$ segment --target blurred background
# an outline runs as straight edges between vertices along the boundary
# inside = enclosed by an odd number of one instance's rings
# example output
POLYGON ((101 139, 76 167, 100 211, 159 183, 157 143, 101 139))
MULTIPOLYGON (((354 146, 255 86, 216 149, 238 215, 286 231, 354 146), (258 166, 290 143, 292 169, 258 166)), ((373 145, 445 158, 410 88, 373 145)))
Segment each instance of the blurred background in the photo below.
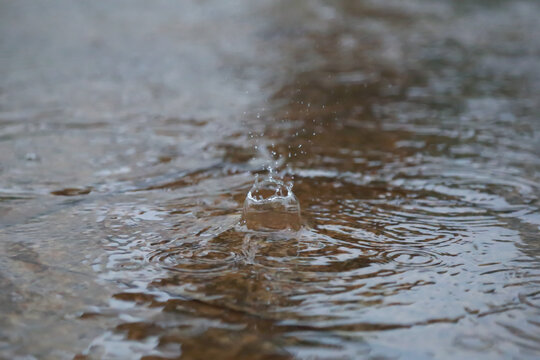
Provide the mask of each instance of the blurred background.
POLYGON ((220 1, 0 1, 0 359, 362 359, 536 359, 540 354, 540 156, 540 2, 533 0, 462 0, 220 1), (275 166, 279 176, 294 182, 294 191, 301 204, 304 228, 295 235, 253 233, 238 225, 246 192, 269 164, 275 166))

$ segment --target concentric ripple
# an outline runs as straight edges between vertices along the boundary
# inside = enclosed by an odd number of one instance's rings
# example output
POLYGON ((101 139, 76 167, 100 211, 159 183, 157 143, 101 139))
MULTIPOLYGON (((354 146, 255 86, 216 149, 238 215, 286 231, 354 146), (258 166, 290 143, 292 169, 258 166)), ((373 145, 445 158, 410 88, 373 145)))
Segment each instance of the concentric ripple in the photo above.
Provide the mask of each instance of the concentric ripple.
POLYGON ((158 252, 149 256, 149 260, 157 262, 170 270, 197 273, 222 271, 230 267, 235 263, 237 256, 234 252, 224 250, 210 249, 195 249, 188 246, 183 246, 183 248, 177 249, 169 249, 165 252, 158 252))
POLYGON ((412 250, 400 249, 393 249, 395 250, 383 251, 381 257, 388 259, 393 262, 399 265, 404 266, 418 266, 422 267, 433 266, 437 266, 441 265, 442 261, 439 255, 425 251, 416 249, 412 250))

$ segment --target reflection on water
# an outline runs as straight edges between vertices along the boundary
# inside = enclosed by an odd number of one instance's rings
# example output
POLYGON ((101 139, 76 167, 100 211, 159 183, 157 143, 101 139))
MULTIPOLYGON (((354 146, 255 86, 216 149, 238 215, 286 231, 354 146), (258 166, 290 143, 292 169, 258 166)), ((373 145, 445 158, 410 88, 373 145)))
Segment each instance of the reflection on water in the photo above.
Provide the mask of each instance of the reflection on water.
MULTIPOLYGON (((540 353, 539 235, 540 231, 540 125, 539 4, 535 1, 383 1, 215 2, 58 2, 53 5, 28 1, 0 2, 0 358, 130 358, 235 359, 374 359, 537 358, 540 353), (302 227, 296 219, 286 226, 294 230, 260 231, 261 222, 277 229, 284 220, 262 212, 249 227, 241 222, 244 200, 256 177, 271 163, 284 181, 294 181, 294 193, 302 208, 302 227)), ((285 183, 270 195, 264 186, 254 197, 285 196, 285 183)))

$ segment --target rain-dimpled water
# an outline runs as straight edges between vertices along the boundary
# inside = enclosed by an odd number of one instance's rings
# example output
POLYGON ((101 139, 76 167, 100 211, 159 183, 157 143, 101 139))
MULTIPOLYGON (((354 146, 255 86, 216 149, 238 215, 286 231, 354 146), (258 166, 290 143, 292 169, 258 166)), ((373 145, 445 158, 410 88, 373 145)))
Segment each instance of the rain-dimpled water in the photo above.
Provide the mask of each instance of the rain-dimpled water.
POLYGON ((353 1, 74 1, 0 0, 0 359, 538 359, 540 348, 540 5, 536 0, 490 1, 367 0, 353 1))

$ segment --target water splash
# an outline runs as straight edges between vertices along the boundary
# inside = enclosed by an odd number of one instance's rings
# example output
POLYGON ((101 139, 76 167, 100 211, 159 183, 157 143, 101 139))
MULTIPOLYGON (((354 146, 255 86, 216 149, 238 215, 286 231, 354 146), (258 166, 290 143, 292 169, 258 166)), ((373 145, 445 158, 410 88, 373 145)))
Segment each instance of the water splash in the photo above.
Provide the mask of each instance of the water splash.
POLYGON ((243 221, 248 228, 252 230, 268 231, 285 230, 299 230, 301 226, 300 205, 298 200, 292 191, 293 186, 292 182, 285 182, 279 179, 275 178, 273 170, 269 167, 269 174, 264 180, 260 181, 258 175, 254 184, 247 194, 244 204, 243 211, 243 221))

